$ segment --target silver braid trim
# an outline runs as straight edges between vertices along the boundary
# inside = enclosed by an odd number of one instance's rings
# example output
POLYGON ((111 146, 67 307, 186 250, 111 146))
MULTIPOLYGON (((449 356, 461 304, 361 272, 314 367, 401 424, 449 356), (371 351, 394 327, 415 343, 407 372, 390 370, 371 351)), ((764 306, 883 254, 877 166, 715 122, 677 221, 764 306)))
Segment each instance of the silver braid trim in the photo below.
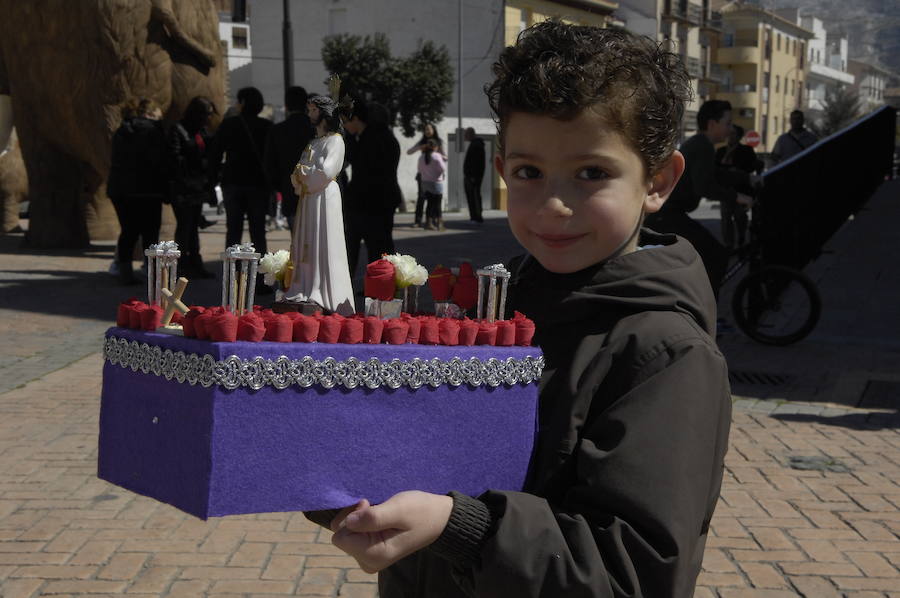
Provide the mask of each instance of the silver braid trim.
POLYGON ((319 361, 309 356, 295 360, 282 355, 274 360, 258 357, 246 359, 233 355, 218 361, 211 356, 172 350, 111 336, 104 340, 103 358, 111 364, 185 383, 207 387, 218 385, 230 390, 242 387, 258 390, 266 386, 283 389, 293 385, 306 388, 316 385, 329 389, 340 386, 349 389, 365 386, 370 389, 385 387, 395 389, 405 386, 411 388, 467 385, 472 387, 529 384, 539 379, 544 366, 543 356, 533 357, 482 360, 477 358, 442 360, 438 358, 382 361, 376 357, 363 361, 352 357, 342 361, 329 357, 319 361))

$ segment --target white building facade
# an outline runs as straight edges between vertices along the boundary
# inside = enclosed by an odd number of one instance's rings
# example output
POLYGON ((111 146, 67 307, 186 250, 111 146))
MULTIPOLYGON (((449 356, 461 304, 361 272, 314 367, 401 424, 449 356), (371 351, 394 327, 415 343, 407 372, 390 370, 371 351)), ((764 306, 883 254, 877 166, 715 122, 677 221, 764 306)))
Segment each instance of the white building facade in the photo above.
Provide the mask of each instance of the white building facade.
POLYGON ((837 89, 854 85, 854 76, 848 72, 848 41, 846 37, 826 31, 823 23, 820 19, 810 16, 798 17, 798 24, 814 32, 814 37, 808 41, 808 57, 807 94, 805 106, 806 117, 810 120, 818 120, 822 116, 827 98, 837 89))
POLYGON ((237 90, 251 84, 251 72, 252 52, 250 32, 250 24, 246 22, 232 22, 232 13, 228 11, 219 11, 219 34, 222 51, 227 63, 226 95, 229 105, 234 103, 237 90))
MULTIPOLYGON (((462 128, 472 127, 485 139, 487 155, 492 156, 495 128, 483 88, 492 79, 491 68, 504 46, 504 0, 487 0, 463 3, 462 23, 459 18, 458 3, 435 0, 290 0, 290 13, 293 35, 293 84, 302 86, 310 92, 326 93, 325 81, 328 76, 321 58, 323 38, 335 34, 370 35, 382 33, 388 37, 393 57, 404 57, 416 50, 421 42, 428 41, 447 48, 456 79, 458 77, 459 33, 462 29, 462 128)), ((249 0, 250 34, 254 42, 252 46, 251 84, 260 89, 267 103, 274 104, 278 115, 284 92, 282 49, 282 3, 269 0, 249 0)), ((457 152, 455 140, 460 105, 458 79, 451 100, 446 107, 444 120, 435 124, 450 160, 444 207, 452 210, 466 205, 461 182, 461 163, 463 154, 457 152)), ((407 156, 405 150, 415 144, 419 137, 406 138, 398 128, 394 130, 403 150, 398 176, 407 203, 414 202, 417 194, 415 176, 418 154, 407 156)), ((493 184, 488 166, 482 191, 486 209, 490 204, 493 184)))

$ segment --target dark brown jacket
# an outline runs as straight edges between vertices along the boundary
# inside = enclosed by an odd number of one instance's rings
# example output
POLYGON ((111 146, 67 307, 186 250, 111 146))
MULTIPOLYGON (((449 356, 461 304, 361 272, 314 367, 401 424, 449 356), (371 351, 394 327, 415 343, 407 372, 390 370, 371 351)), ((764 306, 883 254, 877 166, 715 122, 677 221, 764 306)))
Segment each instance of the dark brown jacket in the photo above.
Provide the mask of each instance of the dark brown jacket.
POLYGON ((456 494, 449 524, 437 542, 380 573, 379 584, 381 598, 502 597, 691 597, 700 568, 709 525, 720 489, 730 421, 731 404, 726 364, 714 341, 715 305, 703 265, 689 242, 644 230, 642 245, 662 245, 617 257, 605 264, 567 275, 552 274, 528 257, 514 275, 509 304, 534 319, 547 366, 541 381, 539 435, 525 492, 488 492, 477 498, 456 494))

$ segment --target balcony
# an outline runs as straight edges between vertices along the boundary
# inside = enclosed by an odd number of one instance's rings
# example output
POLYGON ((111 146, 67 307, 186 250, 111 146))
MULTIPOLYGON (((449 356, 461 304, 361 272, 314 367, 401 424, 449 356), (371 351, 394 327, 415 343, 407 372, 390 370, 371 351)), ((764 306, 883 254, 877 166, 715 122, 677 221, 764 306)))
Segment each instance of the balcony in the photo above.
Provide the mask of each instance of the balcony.
POLYGON ((716 63, 733 65, 744 64, 760 64, 762 60, 762 56, 759 47, 752 45, 737 45, 732 47, 719 47, 716 51, 716 63))
POLYGON ((705 83, 719 84, 725 81, 726 77, 725 69, 718 65, 710 64, 705 64, 701 66, 701 71, 700 80, 705 83))
POLYGON ((672 21, 690 26, 698 26, 702 17, 702 8, 685 0, 665 0, 662 9, 661 16, 663 20, 672 21))
POLYGON ((687 56, 688 57, 682 56, 682 59, 687 69, 689 76, 696 79, 701 77, 702 73, 701 63, 699 58, 687 56))
POLYGON ((730 102, 734 109, 738 110, 742 108, 751 108, 759 105, 757 89, 755 85, 747 84, 736 84, 726 89, 720 90, 715 94, 717 99, 725 100, 730 102))
POLYGON ((719 33, 723 31, 723 24, 722 13, 715 11, 711 11, 708 16, 704 14, 701 23, 701 29, 710 32, 719 33))

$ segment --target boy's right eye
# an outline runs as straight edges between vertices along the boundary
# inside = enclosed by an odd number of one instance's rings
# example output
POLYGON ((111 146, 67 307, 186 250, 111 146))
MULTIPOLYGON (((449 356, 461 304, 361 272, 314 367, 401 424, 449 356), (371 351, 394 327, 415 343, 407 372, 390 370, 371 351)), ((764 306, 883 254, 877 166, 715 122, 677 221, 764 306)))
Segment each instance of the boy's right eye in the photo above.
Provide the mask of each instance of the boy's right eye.
POLYGON ((541 177, 541 172, 535 167, 526 165, 517 168, 513 171, 513 175, 517 178, 526 179, 535 179, 541 177))

